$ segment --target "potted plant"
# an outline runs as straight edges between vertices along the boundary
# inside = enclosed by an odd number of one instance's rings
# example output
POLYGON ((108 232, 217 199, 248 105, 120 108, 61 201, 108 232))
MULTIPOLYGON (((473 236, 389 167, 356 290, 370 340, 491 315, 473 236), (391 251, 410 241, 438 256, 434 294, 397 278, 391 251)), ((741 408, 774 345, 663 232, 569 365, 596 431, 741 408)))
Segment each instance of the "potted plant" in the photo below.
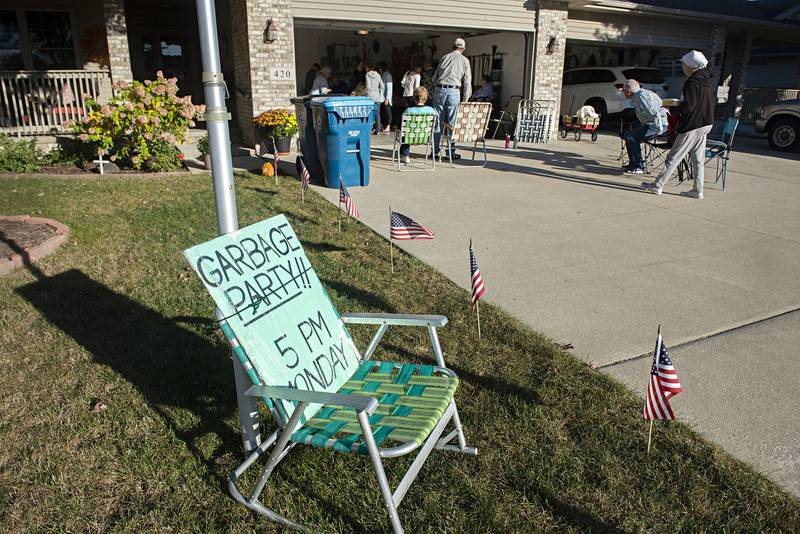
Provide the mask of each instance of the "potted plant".
POLYGON ((298 126, 297 119, 294 113, 285 109, 274 109, 262 113, 255 117, 254 122, 256 130, 256 139, 257 145, 266 140, 268 151, 273 152, 277 146, 278 153, 283 154, 289 154, 291 143, 291 138, 299 131, 298 126))
POLYGON ((202 157, 204 164, 206 170, 211 170, 211 159, 209 143, 208 135, 206 134, 199 139, 197 145, 199 151, 202 157))

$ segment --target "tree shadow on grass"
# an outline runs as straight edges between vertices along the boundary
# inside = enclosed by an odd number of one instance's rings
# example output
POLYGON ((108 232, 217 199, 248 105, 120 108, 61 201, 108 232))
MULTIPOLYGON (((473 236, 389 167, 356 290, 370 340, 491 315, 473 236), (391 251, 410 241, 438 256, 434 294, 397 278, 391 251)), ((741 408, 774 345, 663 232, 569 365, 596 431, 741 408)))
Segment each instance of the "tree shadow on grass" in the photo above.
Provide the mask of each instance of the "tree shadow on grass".
MULTIPOLYGON (((92 354, 96 362, 107 365, 136 388, 176 435, 211 472, 215 473, 215 459, 226 452, 239 450, 241 446, 240 436, 224 422, 236 413, 235 391, 228 347, 222 343, 214 344, 192 332, 177 325, 175 321, 112 290, 78 270, 70 270, 51 277, 44 276, 34 268, 37 281, 16 289, 17 293, 37 308, 46 319, 59 328, 92 354), (197 445, 197 439, 211 433, 215 434, 222 443, 211 453, 203 452, 197 445), (178 420, 178 409, 189 412, 200 422, 188 428, 178 420)), ((217 477, 221 488, 226 487, 227 477, 219 473, 217 477)))

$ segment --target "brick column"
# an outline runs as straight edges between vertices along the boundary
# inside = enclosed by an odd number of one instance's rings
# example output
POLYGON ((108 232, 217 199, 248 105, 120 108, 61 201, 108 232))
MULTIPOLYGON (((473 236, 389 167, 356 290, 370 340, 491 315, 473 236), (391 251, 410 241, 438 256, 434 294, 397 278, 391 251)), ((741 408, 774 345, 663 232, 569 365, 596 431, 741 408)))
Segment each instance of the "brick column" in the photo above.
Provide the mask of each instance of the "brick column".
POLYGON ((254 145, 255 139, 252 121, 255 115, 272 108, 293 108, 290 98, 296 94, 293 21, 291 11, 291 0, 231 0, 232 41, 236 89, 230 90, 237 98, 237 122, 241 130, 245 144, 254 145), (264 43, 264 36, 269 18, 273 20, 277 28, 277 40, 272 43, 264 43), (280 76, 285 72, 290 73, 291 78, 287 80, 280 76))
POLYGON ((110 70, 112 81, 132 80, 132 74, 125 13, 124 6, 124 0, 103 0, 103 4, 110 70))
MULTIPOLYGON (((560 107, 568 14, 568 3, 560 0, 538 0, 526 4, 529 10, 532 3, 536 10, 536 30, 533 54, 533 86, 532 95, 533 99, 550 100, 555 101, 555 112, 558 116, 560 107), (554 37, 553 45, 548 53, 548 46, 554 37)), ((552 134, 558 129, 558 121, 554 120, 552 134)))
POLYGON ((733 116, 738 117, 740 113, 742 106, 744 94, 747 65, 749 64, 753 37, 753 33, 749 33, 736 39, 736 44, 731 51, 732 57, 730 63, 731 68, 730 73, 728 101, 725 107, 725 113, 728 117, 733 116))
POLYGON ((708 68, 714 81, 712 86, 716 89, 717 86, 722 85, 722 80, 721 80, 727 35, 727 31, 725 27, 714 26, 711 31, 708 52, 708 57, 709 63, 708 68))

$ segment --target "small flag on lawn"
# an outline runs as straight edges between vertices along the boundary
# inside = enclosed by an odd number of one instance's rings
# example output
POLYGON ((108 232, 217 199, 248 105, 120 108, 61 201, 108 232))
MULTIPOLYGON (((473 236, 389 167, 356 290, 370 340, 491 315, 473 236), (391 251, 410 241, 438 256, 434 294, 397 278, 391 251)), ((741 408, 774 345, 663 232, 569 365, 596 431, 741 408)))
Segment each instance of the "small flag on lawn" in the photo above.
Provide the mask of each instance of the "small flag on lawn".
POLYGON ((259 155, 263 157, 267 155, 269 151, 268 150, 267 143, 266 139, 263 139, 260 143, 258 149, 259 155))
POLYGON ((297 172, 300 177, 301 182, 301 191, 306 192, 309 186, 310 180, 310 174, 305 163, 303 156, 298 155, 296 161, 297 172))
POLYGON ((360 215, 354 202, 350 194, 343 181, 340 179, 339 189, 340 191, 339 202, 345 204, 345 210, 350 217, 354 217, 358 218, 360 215))
POLYGON ((277 144, 273 142, 274 153, 273 151, 275 169, 276 175, 277 177, 279 166, 280 160, 280 156, 277 148, 277 144))
POLYGON ((485 290, 484 284, 480 272, 473 250, 471 240, 470 242, 469 250, 470 262, 471 284, 471 305, 475 305, 478 301, 480 297, 484 294, 485 290))
POLYGON ((435 235, 431 230, 425 227, 408 217, 397 212, 391 211, 390 220, 390 239, 399 240, 430 239, 434 239, 435 235))
POLYGON ((645 420, 676 419, 668 402, 671 397, 683 391, 665 345, 659 332, 654 354, 643 414, 645 420))

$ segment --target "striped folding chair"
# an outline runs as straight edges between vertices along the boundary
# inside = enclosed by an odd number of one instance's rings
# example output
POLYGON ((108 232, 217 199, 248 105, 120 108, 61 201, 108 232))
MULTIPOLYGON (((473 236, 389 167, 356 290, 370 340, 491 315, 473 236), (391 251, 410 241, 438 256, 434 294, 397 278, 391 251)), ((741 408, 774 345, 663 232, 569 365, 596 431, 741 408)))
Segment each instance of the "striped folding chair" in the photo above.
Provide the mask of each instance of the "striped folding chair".
POLYGON ((232 473, 228 488, 234 500, 282 525, 302 529, 301 525, 269 509, 259 498, 273 471, 295 445, 369 456, 394 532, 404 532, 397 509, 433 448, 475 455, 478 449, 467 447, 454 398, 459 382, 455 373, 446 367, 436 329, 448 323, 444 316, 381 314, 338 314, 304 253, 298 239, 283 214, 191 248, 183 252, 220 309, 220 327, 252 382, 246 395, 261 398, 273 416, 277 428, 232 473), (427 328, 436 365, 427 365, 372 361, 372 356, 390 325, 427 328), (381 460, 404 455, 419 451, 397 487, 391 491, 381 460), (377 331, 364 353, 360 354, 347 330, 347 324, 377 325, 377 331), (260 477, 246 496, 239 487, 240 477, 267 453, 268 458, 260 477), (454 428, 443 436, 449 423, 454 428))
POLYGON ((401 126, 395 137, 392 155, 392 161, 397 171, 402 171, 400 148, 403 144, 413 146, 425 146, 425 155, 423 168, 414 168, 408 170, 435 170, 436 162, 433 156, 433 142, 436 123, 438 117, 434 109, 423 105, 423 107, 410 107, 403 114, 401 120, 401 126), (427 165, 429 156, 431 161, 431 165, 427 165))
MULTIPOLYGON (((488 162, 488 158, 485 137, 492 109, 492 104, 487 102, 461 102, 458 107, 454 124, 444 123, 445 136, 449 161, 451 167, 458 168, 453 162, 452 156, 456 143, 472 143, 472 160, 474 161, 478 142, 482 142, 484 159, 480 167, 484 167, 488 162)), ((444 156, 440 152, 440 158, 444 156)))

